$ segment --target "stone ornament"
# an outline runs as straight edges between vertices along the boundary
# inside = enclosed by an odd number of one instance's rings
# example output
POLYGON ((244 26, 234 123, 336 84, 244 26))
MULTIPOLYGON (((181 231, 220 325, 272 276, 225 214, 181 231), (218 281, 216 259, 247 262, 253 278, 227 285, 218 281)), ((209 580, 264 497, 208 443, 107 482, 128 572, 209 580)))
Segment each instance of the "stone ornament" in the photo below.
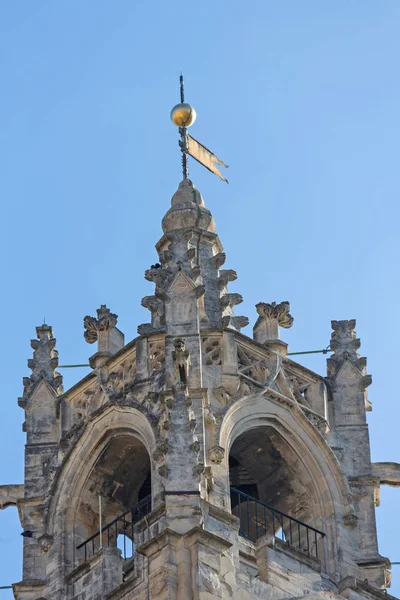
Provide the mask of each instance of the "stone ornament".
POLYGON ((204 472, 205 468, 204 463, 200 462, 194 467, 194 474, 197 475, 202 475, 204 472))
POLYGON ((198 440, 195 440, 191 446, 191 450, 196 454, 198 454, 200 452, 200 448, 201 448, 200 444, 198 440))
POLYGON ((340 378, 344 380, 355 381, 365 393, 365 404, 366 410, 372 410, 372 406, 368 399, 366 389, 372 382, 372 376, 366 372, 366 358, 360 356, 357 351, 360 347, 361 343, 355 332, 356 322, 355 318, 350 320, 330 321, 333 331, 331 335, 330 347, 334 352, 327 360, 328 381, 336 380, 340 370, 340 378), (345 363, 347 360, 350 364, 346 367, 345 363))
POLYGON ((164 478, 167 477, 168 471, 167 466, 164 464, 158 468, 158 472, 160 476, 164 478))
POLYGON ((203 474, 207 493, 208 494, 212 493, 212 492, 214 488, 214 480, 212 472, 212 468, 208 466, 204 468, 203 474))
POLYGON ((263 344, 267 344, 275 351, 281 354, 286 354, 287 350, 287 345, 280 341, 279 331, 279 327, 288 328, 292 326, 294 320, 290 312, 290 306, 289 302, 285 301, 278 304, 276 302, 268 303, 261 302, 256 305, 256 309, 259 316, 253 328, 253 336, 256 342, 263 344))
POLYGON ((164 441, 160 443, 159 443, 156 449, 153 453, 153 458, 155 462, 159 462, 164 459, 165 455, 169 452, 170 447, 168 441, 164 441))
POLYGON ((331 338, 330 347, 334 352, 333 357, 336 359, 343 359, 347 358, 354 362, 359 358, 357 351, 360 347, 360 339, 357 338, 354 330, 356 325, 356 319, 352 319, 350 320, 344 320, 340 321, 332 320, 331 324, 333 331, 331 338))
POLYGON ((256 305, 256 309, 258 314, 264 319, 271 321, 277 321, 278 325, 284 328, 288 328, 292 327, 294 319, 290 314, 290 304, 288 301, 284 301, 279 304, 275 302, 269 303, 265 303, 261 302, 256 305))
POLYGON ((151 312, 152 318, 152 322, 151 324, 154 329, 159 329, 165 326, 165 317, 164 302, 160 298, 155 295, 151 296, 145 296, 142 300, 141 304, 151 312))
POLYGON ((97 311, 97 318, 88 316, 84 316, 84 326, 85 330, 84 337, 88 344, 94 344, 99 338, 99 334, 107 331, 115 327, 117 323, 118 316, 110 311, 105 305, 102 305, 97 311))
MULTIPOLYGON (((56 340, 53 336, 52 327, 45 324, 41 326, 36 328, 37 335, 37 339, 31 340, 31 346, 34 351, 33 358, 28 360, 28 366, 32 371, 31 377, 23 377, 23 387, 24 385, 23 400, 25 403, 35 384, 42 378, 48 382, 58 395, 63 392, 62 383, 63 379, 61 375, 55 370, 58 365, 58 353, 55 348, 56 344, 56 340)), ((19 402, 22 407, 22 400, 19 402)))
POLYGON ((217 464, 221 464, 224 459, 225 455, 225 449, 218 445, 216 445, 211 448, 210 449, 209 453, 210 459, 211 461, 217 464))
POLYGON ((254 327, 254 331, 260 328, 263 330, 263 336, 265 339, 263 343, 268 340, 272 340, 279 339, 279 327, 288 328, 292 327, 294 320, 290 312, 290 303, 286 301, 277 304, 276 302, 266 303, 261 302, 256 305, 256 308, 259 318, 254 327))
POLYGON ((42 535, 38 540, 38 542, 40 549, 42 553, 48 553, 54 541, 53 536, 49 535, 42 535))
POLYGON ((172 357, 174 364, 174 383, 183 389, 187 389, 189 377, 190 357, 190 352, 186 348, 186 341, 182 338, 175 338, 173 341, 174 350, 172 352, 172 357))

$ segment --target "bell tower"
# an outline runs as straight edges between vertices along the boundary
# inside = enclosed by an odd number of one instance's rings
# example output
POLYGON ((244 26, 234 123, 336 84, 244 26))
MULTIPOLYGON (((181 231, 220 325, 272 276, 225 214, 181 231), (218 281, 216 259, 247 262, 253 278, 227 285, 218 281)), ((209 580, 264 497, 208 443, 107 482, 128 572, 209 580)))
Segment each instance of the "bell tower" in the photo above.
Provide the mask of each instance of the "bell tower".
MULTIPOLYGON (((332 321, 331 355, 326 376, 311 371, 289 358, 287 345, 281 338, 282 330, 293 325, 289 302, 259 302, 253 317, 253 338, 240 332, 250 321, 236 312, 243 296, 229 291, 229 283, 237 278, 235 270, 224 268, 226 257, 211 213, 186 172, 162 221, 163 234, 156 247, 160 261, 144 273, 153 287, 141 302, 149 311, 149 322, 138 326, 138 337, 127 341, 117 326, 119 317, 104 305, 84 320, 84 339, 97 347, 89 359, 91 372, 69 390, 63 390, 53 329, 44 323, 31 343, 34 355, 27 363, 33 374, 23 379, 24 391, 18 403, 25 412, 25 483, 1 486, 2 508, 17 504, 24 533, 23 578, 13 585, 15 600, 210 600, 215 598, 241 600, 306 598, 365 600, 384 600, 390 581, 390 561, 379 554, 375 518, 380 483, 400 484, 400 465, 390 463, 371 464, 366 412, 372 408, 366 393, 371 382, 355 331, 356 321, 332 321)), ((178 106, 184 157, 189 151, 186 127, 190 106, 182 115, 184 97, 178 106)))

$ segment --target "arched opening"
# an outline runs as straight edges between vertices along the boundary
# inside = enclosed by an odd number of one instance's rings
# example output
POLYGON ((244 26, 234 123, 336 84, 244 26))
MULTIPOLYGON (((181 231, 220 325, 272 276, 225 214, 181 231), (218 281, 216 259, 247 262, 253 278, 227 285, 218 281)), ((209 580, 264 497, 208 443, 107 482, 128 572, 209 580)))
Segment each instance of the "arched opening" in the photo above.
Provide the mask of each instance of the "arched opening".
POLYGON ((119 547, 124 559, 132 558, 134 551, 134 524, 151 510, 151 467, 149 454, 143 443, 135 436, 128 434, 114 436, 101 453, 87 478, 80 495, 75 521, 75 539, 79 559, 86 560, 103 546, 108 545, 119 547), (102 535, 99 535, 101 511, 102 535))
POLYGON ((285 439, 273 426, 265 425, 247 430, 234 440, 229 455, 229 467, 231 502, 231 511, 240 518, 240 534, 253 541, 267 533, 271 534, 299 550, 313 556, 318 556, 321 535, 315 531, 321 526, 321 515, 315 488, 304 462, 285 439))

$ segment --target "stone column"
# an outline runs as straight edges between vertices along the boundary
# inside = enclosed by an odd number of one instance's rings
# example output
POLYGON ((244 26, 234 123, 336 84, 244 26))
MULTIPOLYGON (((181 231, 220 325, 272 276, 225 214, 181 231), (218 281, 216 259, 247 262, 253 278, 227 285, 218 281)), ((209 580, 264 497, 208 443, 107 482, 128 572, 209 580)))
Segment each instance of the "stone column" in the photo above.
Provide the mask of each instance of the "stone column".
POLYGON ((357 523, 357 529, 353 529, 352 536, 356 544, 355 560, 358 565, 365 570, 365 576, 372 582, 379 586, 384 585, 386 562, 378 553, 375 508, 379 486, 379 479, 374 476, 372 470, 369 435, 365 412, 372 409, 366 391, 373 379, 366 371, 366 359, 361 357, 358 353, 360 342, 355 333, 356 320, 352 320, 332 321, 333 331, 330 344, 333 354, 327 359, 328 373, 327 381, 333 402, 333 423, 332 440, 343 471, 348 479, 354 502, 356 519, 345 518, 345 526, 354 527, 357 523))

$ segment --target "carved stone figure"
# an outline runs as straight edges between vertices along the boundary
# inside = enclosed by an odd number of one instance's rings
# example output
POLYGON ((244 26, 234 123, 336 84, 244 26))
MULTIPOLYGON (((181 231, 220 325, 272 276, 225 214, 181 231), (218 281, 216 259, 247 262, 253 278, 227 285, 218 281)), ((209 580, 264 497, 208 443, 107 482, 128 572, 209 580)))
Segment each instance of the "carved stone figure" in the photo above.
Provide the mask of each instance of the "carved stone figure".
POLYGON ((174 364, 174 377, 175 383, 183 388, 187 388, 189 379, 190 357, 190 352, 186 348, 186 341, 182 338, 175 338, 173 341, 174 350, 172 352, 172 356, 174 364))

